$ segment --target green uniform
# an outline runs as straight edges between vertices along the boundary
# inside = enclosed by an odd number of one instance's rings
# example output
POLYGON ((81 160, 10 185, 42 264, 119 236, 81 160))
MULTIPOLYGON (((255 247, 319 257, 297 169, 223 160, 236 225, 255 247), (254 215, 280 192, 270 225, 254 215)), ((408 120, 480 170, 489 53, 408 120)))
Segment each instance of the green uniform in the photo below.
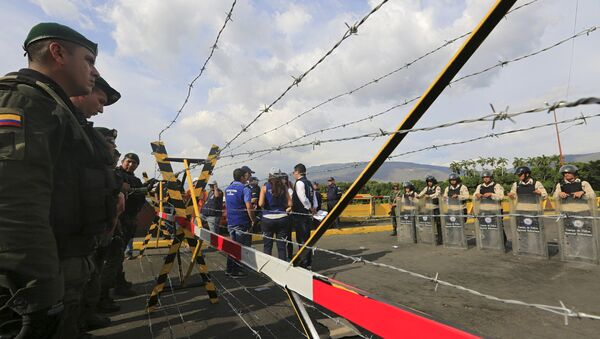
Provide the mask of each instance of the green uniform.
MULTIPOLYGON (((29 317, 39 323, 45 321, 52 327, 56 320, 49 319, 48 311, 62 302, 64 291, 63 277, 60 270, 57 246, 49 220, 55 169, 60 156, 65 135, 72 125, 71 112, 57 101, 67 97, 60 87, 47 77, 30 70, 24 70, 0 79, 0 178, 0 272, 0 303, 25 318, 29 317)), ((53 333, 53 328, 39 329, 43 333, 53 333)))

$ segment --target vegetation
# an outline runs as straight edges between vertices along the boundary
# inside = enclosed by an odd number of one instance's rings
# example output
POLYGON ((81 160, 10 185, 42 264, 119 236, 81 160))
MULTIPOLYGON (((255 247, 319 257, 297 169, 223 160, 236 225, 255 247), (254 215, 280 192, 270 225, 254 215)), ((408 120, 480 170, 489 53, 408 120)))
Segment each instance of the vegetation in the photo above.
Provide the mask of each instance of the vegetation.
MULTIPOLYGON (((558 155, 546 156, 542 156, 523 158, 514 158, 509 169, 509 160, 501 157, 494 157, 457 161, 452 162, 449 167, 450 171, 459 174, 462 178, 463 182, 469 189, 471 193, 481 181, 480 173, 484 170, 493 170, 495 181, 503 185, 506 192, 510 191, 511 184, 517 180, 514 174, 514 169, 520 166, 527 166, 531 168, 533 179, 541 181, 550 194, 553 191, 556 184, 561 178, 559 173, 560 163, 558 155)), ((600 160, 595 161, 570 163, 579 168, 579 174, 582 179, 588 181, 594 189, 600 189, 600 160)), ((393 182, 387 182, 369 181, 360 191, 361 194, 369 194, 377 196, 390 194, 392 190, 393 182)), ((425 185, 424 180, 411 180, 419 192, 425 185)), ((338 186, 346 191, 352 183, 342 182, 337 182, 338 186)), ((443 190, 447 185, 447 178, 437 178, 443 190)), ((322 192, 326 192, 326 184, 321 187, 322 192)))

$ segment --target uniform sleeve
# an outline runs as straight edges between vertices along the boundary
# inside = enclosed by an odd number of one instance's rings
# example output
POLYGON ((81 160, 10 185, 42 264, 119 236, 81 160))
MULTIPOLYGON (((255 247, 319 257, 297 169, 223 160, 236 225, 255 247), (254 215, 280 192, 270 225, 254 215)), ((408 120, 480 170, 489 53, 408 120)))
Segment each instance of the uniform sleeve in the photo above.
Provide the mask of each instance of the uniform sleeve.
POLYGON ((448 188, 447 186, 444 190, 444 192, 442 196, 444 198, 448 198, 448 188))
MULTIPOLYGON (((517 189, 517 184, 518 183, 514 182, 511 187, 510 193, 516 193, 517 189)), ((536 189, 538 186, 538 182, 536 182, 536 189)))
POLYGON ((582 188, 585 193, 583 196, 583 198, 588 200, 593 199, 597 198, 596 197, 595 193, 590 184, 586 181, 582 181, 582 188))
POLYGON ((417 194, 417 198, 420 198, 424 197, 427 190, 427 187, 426 187, 424 188, 423 188, 421 192, 417 194))
POLYGON ((559 197, 560 199, 559 194, 562 192, 560 183, 558 183, 555 188, 554 195, 553 195, 555 199, 559 199, 559 197))
POLYGON ((431 195, 431 198, 434 199, 438 198, 438 200, 441 196, 441 188, 438 186, 437 185, 434 193, 434 194, 431 195))
POLYGON ((243 190, 243 195, 245 204, 246 203, 251 203, 252 201, 252 193, 250 188, 245 186, 243 190))
POLYGON ((494 200, 499 201, 503 200, 504 196, 504 188, 499 184, 495 184, 494 188, 494 192, 492 196, 493 201, 494 200))
POLYGON ((462 185, 461 188, 459 196, 459 199, 464 200, 468 199, 469 197, 469 193, 468 188, 464 185, 462 185))
MULTIPOLYGON (((480 192, 481 185, 478 185, 475 189, 475 191, 474 191, 472 199, 475 200, 479 200, 476 196, 476 194, 480 192)), ((461 190, 461 195, 462 193, 462 188, 461 190)), ((464 184, 463 187, 465 187, 464 184)))
MULTIPOLYGON (((548 196, 548 194, 542 183, 536 180, 535 189, 540 191, 541 192, 540 199, 543 200, 547 198, 548 196)), ((514 184, 515 190, 516 193, 516 183, 514 184)))

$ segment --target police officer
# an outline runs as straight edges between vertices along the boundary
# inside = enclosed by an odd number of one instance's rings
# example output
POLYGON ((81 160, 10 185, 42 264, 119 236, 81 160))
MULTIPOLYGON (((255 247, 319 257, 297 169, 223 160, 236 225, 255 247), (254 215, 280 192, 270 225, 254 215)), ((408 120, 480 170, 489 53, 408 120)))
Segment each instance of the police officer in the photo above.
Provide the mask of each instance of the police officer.
MULTIPOLYGON (((251 235, 247 233, 256 223, 256 219, 252 205, 251 190, 246 184, 247 177, 251 174, 241 168, 233 170, 233 182, 225 188, 225 200, 226 204, 228 229, 231 239, 245 246, 251 246, 251 235)), ((227 261, 226 274, 235 278, 240 277, 245 277, 247 274, 242 270, 240 265, 232 258, 228 256, 227 261)))
MULTIPOLYGON (((90 94, 99 74, 94 66, 98 46, 69 27, 54 23, 41 23, 31 29, 24 43, 30 67, 8 75, 0 80, 0 229, 0 312, 11 310, 23 319, 17 323, 18 338, 48 338, 55 333, 61 312, 60 301, 64 299, 68 315, 73 304, 69 296, 64 296, 64 282, 61 270, 73 270, 73 274, 80 274, 82 285, 87 279, 89 264, 81 260, 64 260, 71 255, 79 256, 88 250, 94 234, 105 226, 96 214, 87 214, 90 201, 82 194, 87 189, 95 189, 96 180, 87 183, 79 178, 93 159, 92 144, 82 127, 69 97, 90 94)), ((11 329, 4 326, 4 320, 0 315, 0 336, 11 335, 11 329)))
MULTIPOLYGON (((474 200, 492 200, 497 202, 500 206, 500 214, 504 214, 503 213, 501 202, 504 198, 504 190, 502 186, 494 181, 493 172, 489 170, 485 170, 481 172, 481 177, 483 182, 476 187, 473 197, 474 200)), ((507 237, 505 231, 503 227, 503 240, 506 249, 507 247, 507 237)), ((504 218, 498 218, 499 222, 502 223, 504 218)))
POLYGON ((409 200, 414 200, 412 199, 416 198, 417 194, 415 191, 415 186, 409 181, 407 181, 403 183, 403 190, 404 190, 403 194, 403 198, 409 200))
POLYGON ((466 205, 464 205, 466 201, 469 197, 469 192, 467 187, 462 184, 462 181, 459 175, 455 173, 451 173, 448 178, 449 186, 445 188, 443 196, 447 201, 448 198, 457 199, 464 206, 463 213, 466 217, 467 213, 466 205))
POLYGON ((571 197, 574 199, 582 199, 586 200, 595 198, 595 193, 590 184, 586 181, 582 181, 578 176, 578 168, 573 165, 564 165, 559 170, 563 177, 563 178, 556 186, 554 194, 555 199, 564 199, 571 197))
POLYGON ((510 191, 508 195, 510 199, 515 199, 518 197, 523 197, 536 195, 539 196, 540 200, 546 199, 548 195, 547 192, 542 183, 531 178, 531 171, 529 167, 525 166, 521 166, 515 169, 515 175, 518 177, 518 181, 513 183, 510 191))
POLYGON ((480 200, 484 199, 493 200, 499 202, 504 198, 504 190, 502 186, 494 181, 493 174, 491 170, 483 170, 481 176, 483 182, 476 187, 474 197, 475 199, 480 200))
POLYGON ((399 184, 393 184, 392 187, 392 191, 390 194, 390 214, 392 221, 393 232, 389 235, 392 236, 397 236, 397 228, 396 209, 398 201, 402 195, 402 193, 399 188, 399 184))
MULTIPOLYGON (((313 214, 316 212, 317 200, 311 183, 306 177, 306 166, 300 163, 294 167, 293 175, 296 180, 292 197, 292 222, 296 231, 296 242, 301 245, 305 243, 309 239, 311 230, 313 214)), ((306 249, 302 258, 300 259, 299 266, 310 269, 312 264, 312 251, 306 249)))
POLYGON ((210 231, 218 234, 220 231, 219 227, 222 214, 223 202, 223 191, 219 189, 217 181, 212 181, 209 185, 209 189, 206 200, 202 206, 201 215, 205 219, 210 231))
MULTIPOLYGON (((327 208, 330 212, 337 203, 340 199, 342 195, 341 189, 337 186, 334 178, 330 177, 328 180, 327 193, 327 208)), ((331 226, 335 228, 339 227, 339 216, 331 226)))
MULTIPOLYGON (((105 249, 109 243, 117 215, 117 207, 120 191, 112 168, 116 134, 112 135, 112 140, 93 128, 93 124, 84 120, 104 111, 104 106, 109 106, 120 100, 120 93, 110 86, 103 78, 98 77, 94 88, 90 94, 83 96, 70 97, 71 101, 84 119, 83 127, 93 144, 96 163, 97 168, 104 168, 104 176, 109 177, 110 187, 105 187, 110 190, 110 195, 103 197, 106 201, 106 228, 96 237, 95 248, 87 259, 92 259, 90 278, 82 290, 79 285, 68 284, 72 280, 78 277, 65 277, 65 287, 66 293, 81 293, 81 310, 76 315, 82 329, 92 329, 110 326, 110 318, 96 314, 96 309, 100 296, 100 274, 105 256, 105 249), (73 291, 68 290, 75 287, 73 291)), ((65 270, 64 275, 70 272, 65 270)))
POLYGON ((260 232, 260 226, 259 226, 261 219, 261 213, 259 209, 258 202, 260 194, 261 189, 259 186, 259 182, 257 177, 251 176, 248 180, 247 185, 251 192, 251 199, 252 207, 255 211, 255 215, 257 219, 257 224, 253 227, 252 232, 257 233, 255 232, 260 232))
MULTIPOLYGON (((442 193, 437 181, 434 176, 428 175, 425 179, 426 185, 423 189, 417 196, 419 198, 424 198, 434 205, 433 214, 435 215, 439 215, 439 199, 442 193)), ((443 242, 442 235, 441 222, 439 216, 434 218, 436 225, 436 241, 439 246, 443 242)))

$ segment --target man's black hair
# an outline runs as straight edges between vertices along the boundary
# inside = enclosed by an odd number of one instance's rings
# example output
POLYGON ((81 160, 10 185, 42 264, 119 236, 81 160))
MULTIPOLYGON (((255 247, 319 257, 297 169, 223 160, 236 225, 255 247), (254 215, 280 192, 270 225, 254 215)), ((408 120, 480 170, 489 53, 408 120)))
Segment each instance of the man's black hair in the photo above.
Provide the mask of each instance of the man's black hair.
POLYGON ((239 168, 238 168, 233 171, 233 179, 236 181, 241 181, 242 177, 246 174, 246 172, 239 168))
POLYGON ((294 170, 300 173, 301 174, 305 175, 306 173, 306 168, 304 164, 300 163, 294 166, 294 170))

